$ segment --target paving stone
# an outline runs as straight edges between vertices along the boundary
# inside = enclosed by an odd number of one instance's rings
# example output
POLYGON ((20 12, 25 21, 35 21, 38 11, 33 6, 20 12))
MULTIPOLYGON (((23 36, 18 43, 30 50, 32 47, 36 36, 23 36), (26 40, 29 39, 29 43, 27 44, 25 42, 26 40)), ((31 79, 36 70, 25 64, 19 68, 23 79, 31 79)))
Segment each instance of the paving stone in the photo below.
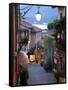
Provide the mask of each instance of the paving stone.
POLYGON ((29 76, 28 85, 33 85, 46 84, 51 84, 56 83, 56 78, 55 80, 54 73, 52 72, 46 72, 43 67, 40 66, 40 64, 32 64, 30 65, 29 66, 29 70, 28 68, 29 72, 29 76))

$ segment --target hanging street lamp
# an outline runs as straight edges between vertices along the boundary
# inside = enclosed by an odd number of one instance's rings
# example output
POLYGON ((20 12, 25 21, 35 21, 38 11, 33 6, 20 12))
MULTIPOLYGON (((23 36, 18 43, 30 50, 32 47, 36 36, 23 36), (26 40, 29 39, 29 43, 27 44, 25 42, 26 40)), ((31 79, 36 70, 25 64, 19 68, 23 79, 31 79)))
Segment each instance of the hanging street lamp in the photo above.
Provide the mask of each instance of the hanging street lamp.
POLYGON ((42 16, 39 10, 40 8, 38 5, 38 10, 36 14, 35 15, 36 20, 39 21, 41 20, 41 16, 42 16))

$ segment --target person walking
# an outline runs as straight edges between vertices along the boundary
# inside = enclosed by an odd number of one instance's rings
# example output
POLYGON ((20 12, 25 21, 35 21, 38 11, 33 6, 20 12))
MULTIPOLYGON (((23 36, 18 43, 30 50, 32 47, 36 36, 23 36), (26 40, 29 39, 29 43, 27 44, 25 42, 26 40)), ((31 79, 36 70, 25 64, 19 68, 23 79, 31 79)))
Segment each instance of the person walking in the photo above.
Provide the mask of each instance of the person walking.
POLYGON ((27 54, 23 51, 22 47, 19 48, 18 57, 18 81, 21 86, 26 86, 27 85, 27 81, 29 77, 28 68, 29 61, 28 58, 27 54))

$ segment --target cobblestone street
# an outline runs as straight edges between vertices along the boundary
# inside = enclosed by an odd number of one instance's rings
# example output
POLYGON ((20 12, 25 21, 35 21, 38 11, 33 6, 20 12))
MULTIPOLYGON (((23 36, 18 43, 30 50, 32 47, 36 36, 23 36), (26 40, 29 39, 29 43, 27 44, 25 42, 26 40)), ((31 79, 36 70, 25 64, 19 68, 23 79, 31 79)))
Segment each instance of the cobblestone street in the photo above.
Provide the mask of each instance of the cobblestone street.
POLYGON ((47 84, 56 83, 56 80, 55 80, 53 72, 46 72, 43 67, 40 66, 40 64, 30 64, 29 67, 29 76, 28 85, 38 85, 39 83, 39 85, 43 84, 47 84))

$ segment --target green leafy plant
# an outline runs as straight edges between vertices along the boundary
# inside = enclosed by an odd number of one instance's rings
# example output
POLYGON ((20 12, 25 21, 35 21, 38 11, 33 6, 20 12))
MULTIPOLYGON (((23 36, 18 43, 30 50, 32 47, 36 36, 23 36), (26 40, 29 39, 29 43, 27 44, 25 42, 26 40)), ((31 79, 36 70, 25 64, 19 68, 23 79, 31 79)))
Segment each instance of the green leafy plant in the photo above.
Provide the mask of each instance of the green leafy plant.
POLYGON ((48 23, 48 28, 49 30, 53 29, 53 27, 54 23, 52 22, 53 23, 48 23))
POLYGON ((21 44, 23 45, 27 45, 28 43, 28 37, 23 37, 25 38, 21 39, 21 44))
POLYGON ((51 70, 49 71, 51 71, 53 67, 53 65, 52 61, 50 57, 47 57, 46 63, 44 63, 44 69, 47 71, 51 70))
POLYGON ((66 18, 65 17, 61 17, 59 20, 57 19, 52 22, 53 23, 48 23, 48 29, 54 29, 55 31, 55 33, 61 33, 63 29, 64 31, 66 27, 66 18))

